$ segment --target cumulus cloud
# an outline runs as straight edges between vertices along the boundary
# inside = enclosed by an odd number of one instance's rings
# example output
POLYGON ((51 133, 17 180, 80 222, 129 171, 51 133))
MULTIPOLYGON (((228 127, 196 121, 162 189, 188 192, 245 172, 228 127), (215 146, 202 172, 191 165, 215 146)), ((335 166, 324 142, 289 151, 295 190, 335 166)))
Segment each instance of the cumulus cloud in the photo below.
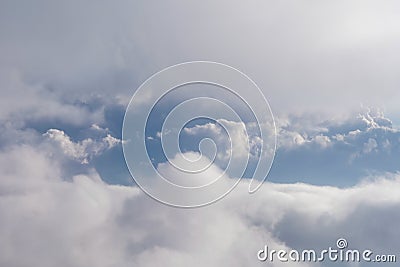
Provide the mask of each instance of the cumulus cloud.
POLYGON ((108 251, 109 241, 113 234, 107 226, 107 221, 111 218, 111 214, 117 214, 119 209, 126 198, 137 193, 137 189, 106 186, 93 170, 91 174, 74 176, 71 182, 66 182, 61 175, 63 169, 61 165, 44 151, 27 145, 22 145, 0 153, 1 178, 0 183, 0 212, 2 217, 0 230, 7 248, 0 252, 0 261, 3 266, 27 266, 31 265, 52 266, 56 265, 65 266, 82 266, 103 264, 109 266, 112 257, 118 258, 121 250, 108 251), (101 252, 102 256, 94 255, 101 252), (97 238, 96 233, 101 233, 97 238), (89 253, 93 256, 86 257, 89 253))
MULTIPOLYGON (((345 237, 352 248, 370 249, 378 253, 397 253, 399 234, 397 226, 400 218, 396 212, 400 205, 400 199, 397 189, 400 185, 400 177, 394 174, 361 183, 351 188, 321 187, 304 184, 287 185, 266 183, 258 193, 249 196, 246 183, 241 184, 230 195, 213 205, 199 209, 190 210, 167 207, 151 199, 135 187, 113 186, 103 183, 94 170, 89 174, 74 176, 69 182, 58 177, 63 168, 45 153, 31 146, 15 146, 11 151, 0 151, 1 178, 0 185, 0 229, 3 245, 0 255, 0 264, 6 266, 29 266, 33 264, 44 266, 153 266, 161 264, 165 266, 236 266, 288 266, 288 263, 266 263, 257 261, 257 252, 266 245, 275 249, 321 249, 335 245, 336 238, 345 237)), ((290 266, 315 266, 311 264, 296 264, 290 266)))
MULTIPOLYGON (((333 119, 328 119, 324 117, 305 115, 301 116, 293 115, 286 117, 277 117, 278 144, 276 156, 269 178, 276 182, 290 182, 301 181, 314 184, 348 186, 356 184, 363 177, 380 173, 400 171, 396 158, 400 155, 400 148, 398 144, 400 137, 400 132, 380 110, 367 109, 357 114, 353 113, 345 118, 333 119)), ((238 154, 241 160, 247 160, 248 152, 250 156, 250 165, 256 163, 261 141, 255 133, 255 128, 252 122, 246 123, 247 134, 244 130, 244 125, 230 121, 231 140, 217 123, 207 123, 185 128, 184 132, 193 140, 210 137, 219 145, 218 155, 220 159, 224 159, 230 155, 230 139, 234 145, 233 149, 244 152, 238 154)), ((186 144, 185 148, 197 151, 195 147, 186 144)), ((267 131, 271 131, 271 127, 260 125, 266 127, 267 131)), ((183 144, 188 143, 183 135, 183 144)), ((221 168, 225 165, 216 162, 221 168)))
POLYGON ((168 179, 172 182, 178 185, 192 187, 197 187, 211 183, 219 177, 223 176, 225 174, 206 157, 201 155, 200 153, 190 152, 185 153, 176 155, 175 157, 171 159, 167 162, 161 163, 157 165, 157 169, 159 173, 168 179), (189 175, 188 172, 192 172, 189 175))
POLYGON ((284 182, 289 181, 293 182, 301 176, 301 180, 309 183, 347 186, 356 184, 362 177, 379 173, 399 171, 398 163, 395 159, 400 151, 398 144, 400 132, 384 114, 376 110, 367 110, 358 114, 339 119, 328 119, 311 116, 294 116, 290 118, 282 119, 278 118, 279 142, 276 160, 270 176, 274 181, 284 182), (291 180, 287 177, 297 177, 291 180))
POLYGON ((50 129, 43 135, 50 140, 54 141, 61 149, 64 154, 73 159, 78 160, 83 164, 87 164, 89 160, 93 157, 102 153, 107 150, 112 148, 121 143, 121 140, 115 138, 108 134, 100 140, 94 140, 90 138, 77 142, 73 142, 67 134, 63 131, 56 129, 50 129))
MULTIPOLYGON (((237 151, 234 155, 241 158, 246 158, 252 150, 251 149, 250 144, 257 145, 254 137, 251 141, 246 131, 246 127, 243 122, 238 122, 222 120, 215 123, 208 123, 201 125, 196 125, 193 127, 188 127, 184 128, 184 132, 189 135, 202 136, 210 136, 217 143, 221 145, 222 149, 219 151, 218 156, 220 159, 225 161, 230 159, 231 154, 231 150, 237 151), (227 128, 225 133, 223 126, 227 128), (218 123, 223 123, 222 126, 218 123)), ((255 156, 254 153, 251 155, 255 156)))

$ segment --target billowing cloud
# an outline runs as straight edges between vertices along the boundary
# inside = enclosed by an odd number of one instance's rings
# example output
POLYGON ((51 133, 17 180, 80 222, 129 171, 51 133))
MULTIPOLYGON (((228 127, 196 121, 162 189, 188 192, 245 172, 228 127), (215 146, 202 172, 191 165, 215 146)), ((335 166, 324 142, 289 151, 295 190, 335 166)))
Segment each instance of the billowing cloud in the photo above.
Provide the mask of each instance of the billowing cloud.
MULTIPOLYGON (((234 155, 245 159, 252 150, 250 144, 257 146, 255 138, 250 139, 246 131, 245 126, 243 122, 235 122, 231 121, 223 120, 223 124, 226 128, 226 132, 222 129, 225 129, 219 124, 212 123, 208 123, 203 125, 197 125, 193 127, 184 128, 184 132, 189 135, 193 136, 202 136, 209 135, 218 144, 222 146, 222 148, 218 155, 219 158, 225 161, 230 159, 231 154, 231 150, 237 151, 234 155)), ((255 156, 254 153, 250 155, 255 156)))
MULTIPOLYGON (((276 182, 291 182, 300 181, 322 185, 334 185, 347 186, 356 184, 363 177, 380 173, 400 171, 398 159, 400 155, 400 148, 397 143, 400 138, 400 132, 384 114, 377 110, 366 110, 347 117, 338 119, 329 119, 307 115, 299 116, 277 117, 278 144, 276 156, 269 178, 276 182)), ((246 126, 248 133, 243 130, 243 125, 234 122, 230 122, 232 134, 229 139, 218 124, 208 123, 187 128, 183 131, 195 140, 210 137, 218 144, 220 149, 218 153, 222 159, 224 155, 229 156, 230 142, 235 145, 232 149, 243 151, 241 160, 247 160, 247 152, 251 151, 250 164, 257 160, 257 152, 260 145, 260 139, 253 134, 254 128, 249 122, 246 126)), ((188 137, 183 135, 183 144, 191 144, 184 139, 188 137)), ((194 150, 199 148, 189 147, 194 150)))
MULTIPOLYGON (((267 183, 254 196, 247 193, 247 184, 243 183, 224 199, 213 205, 199 209, 190 210, 167 207, 151 199, 135 187, 113 186, 105 184, 94 171, 85 175, 76 175, 69 181, 59 178, 63 168, 45 153, 29 146, 16 146, 10 151, 2 151, 0 155, 1 176, 0 185, 0 229, 3 245, 0 254, 0 264, 6 266, 29 266, 33 264, 44 266, 154 266, 160 264, 168 266, 238 266, 315 266, 311 264, 297 264, 258 262, 256 253, 266 245, 274 249, 321 249, 333 246, 339 237, 345 237, 352 248, 370 249, 377 253, 395 254, 398 250, 398 223, 400 218, 396 212, 400 205, 398 190, 400 179, 397 175, 389 175, 345 189, 297 184, 288 185, 267 183)), ((351 266, 338 264, 333 266, 351 266)))
POLYGON ((356 184, 362 177, 387 172, 395 172, 400 170, 398 159, 400 150, 398 144, 400 133, 398 129, 393 127, 392 123, 381 111, 368 110, 344 119, 329 120, 310 116, 294 117, 282 120, 278 119, 279 129, 279 143, 276 160, 270 176, 275 181, 285 182, 300 179, 309 183, 347 186, 356 184), (297 177, 291 179, 287 177, 297 177))
POLYGON ((74 143, 76 142, 71 141, 70 137, 60 130, 54 129, 50 129, 43 135, 48 138, 57 144, 65 155, 86 165, 90 159, 94 156, 98 155, 102 153, 106 150, 110 149, 121 143, 121 140, 115 138, 108 134, 99 141, 90 138, 74 143))

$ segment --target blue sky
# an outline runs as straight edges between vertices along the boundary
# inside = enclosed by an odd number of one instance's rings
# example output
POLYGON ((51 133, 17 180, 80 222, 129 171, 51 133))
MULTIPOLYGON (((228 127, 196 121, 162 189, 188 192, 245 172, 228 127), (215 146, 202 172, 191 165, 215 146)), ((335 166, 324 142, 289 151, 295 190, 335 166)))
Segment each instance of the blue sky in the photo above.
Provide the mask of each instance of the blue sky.
MULTIPOLYGON (((222 2, 134 1, 39 1, 0 1, 0 232, 3 242, 0 258, 0 266, 178 266, 331 266, 327 264, 259 263, 255 254, 266 244, 277 249, 326 248, 343 236, 353 248, 369 248, 377 253, 397 254, 399 250, 400 166, 399 66, 400 20, 396 12, 400 7, 396 1, 339 1, 331 2, 279 1, 222 2), (167 114, 182 100, 203 96, 218 98, 242 112, 244 125, 250 135, 248 140, 242 134, 242 125, 235 121, 224 121, 233 135, 230 141, 218 125, 222 120, 193 120, 182 129, 180 143, 183 152, 199 152, 199 141, 206 137, 217 141, 218 160, 199 180, 222 174, 230 142, 240 150, 251 154, 245 177, 229 195, 213 205, 196 209, 177 209, 156 202, 137 187, 128 170, 122 148, 122 125, 127 106, 136 89, 150 76, 168 66, 192 60, 210 60, 230 65, 249 75, 257 84, 268 100, 274 115, 277 133, 276 156, 267 180, 256 194, 248 194, 249 177, 256 164, 258 145, 252 122, 254 118, 238 99, 212 86, 200 85, 184 86, 160 101, 149 118, 146 131, 146 144, 155 167, 180 182, 187 179, 165 162, 158 133, 167 114)), ((239 178, 228 173, 223 181, 235 182, 239 178)), ((195 106, 194 111, 206 112, 209 106, 195 106)), ((367 266, 371 264, 352 265, 336 263, 332 266, 367 266)), ((246 97, 256 97, 250 90, 246 97)))

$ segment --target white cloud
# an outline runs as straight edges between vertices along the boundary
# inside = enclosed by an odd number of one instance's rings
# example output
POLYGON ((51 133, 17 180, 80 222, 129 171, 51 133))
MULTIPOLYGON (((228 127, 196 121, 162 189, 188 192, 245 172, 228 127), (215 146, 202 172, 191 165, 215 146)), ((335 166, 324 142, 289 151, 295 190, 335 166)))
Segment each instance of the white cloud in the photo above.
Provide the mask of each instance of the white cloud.
POLYGON ((240 158, 247 158, 252 147, 259 145, 258 140, 254 138, 250 140, 250 136, 246 132, 246 125, 242 122, 237 122, 224 120, 220 120, 216 123, 209 123, 201 125, 197 125, 193 127, 189 128, 184 128, 184 132, 190 135, 201 136, 210 135, 215 142, 221 145, 223 149, 219 150, 218 156, 221 160, 225 161, 230 159, 231 154, 231 150, 236 152, 232 154, 240 158), (223 129, 223 126, 226 127, 226 133, 223 129))
MULTIPOLYGON (((398 163, 394 158, 400 154, 400 147, 398 143, 400 136, 400 130, 393 127, 391 121, 381 112, 374 110, 368 109, 358 114, 348 115, 344 118, 329 119, 312 115, 277 117, 278 144, 276 157, 269 178, 277 182, 290 182, 301 181, 314 184, 348 186, 356 184, 362 177, 377 173, 392 172, 400 171, 398 163)), ((248 136, 247 137, 242 125, 234 122, 229 122, 234 149, 242 152, 237 154, 242 161, 247 159, 247 154, 250 150, 250 168, 255 167, 251 165, 256 161, 261 141, 256 135, 256 127, 251 123, 246 124, 248 136)), ((185 133, 195 140, 206 137, 211 137, 218 145, 218 157, 223 161, 215 163, 223 169, 224 161, 230 154, 229 139, 220 126, 212 122, 183 129, 185 133)), ((265 128, 270 131, 272 127, 260 126, 265 128)), ((184 136, 183 143, 187 142, 184 136)))
POLYGON ((368 142, 364 143, 363 152, 366 153, 370 153, 375 150, 378 146, 376 140, 372 138, 370 138, 369 137, 368 142))
POLYGON ((330 138, 326 136, 322 135, 318 135, 313 138, 313 139, 317 144, 324 148, 328 147, 331 142, 330 138))
POLYGON ((191 152, 185 152, 187 153, 175 155, 175 157, 166 162, 158 164, 157 169, 160 173, 170 181, 178 185, 192 187, 206 185, 212 182, 223 175, 222 171, 210 161, 207 157, 203 156, 199 153, 191 152), (184 175, 183 176, 181 170, 185 170, 184 175), (189 174, 186 172, 192 172, 189 174))
POLYGON ((112 243, 116 250, 110 250, 108 241, 114 239, 112 229, 107 226, 107 222, 120 211, 126 198, 138 193, 137 189, 112 186, 105 185, 96 173, 75 176, 70 183, 61 179, 61 166, 42 151, 26 145, 20 147, 15 147, 10 151, 2 151, 0 155, 1 176, 0 183, 0 213, 2 217, 0 231, 6 246, 0 253, 0 265, 7 266, 29 266, 33 265, 50 266, 80 266, 97 265, 110 266, 110 262, 121 257, 121 250, 117 248, 118 243, 112 243))
MULTIPOLYGON (((2 151, 0 155, 0 218, 0 231, 3 245, 0 254, 0 265, 21 267, 34 265, 47 266, 140 266, 144 267, 158 265, 179 267, 184 266, 266 266, 258 262, 255 253, 265 245, 277 249, 324 248, 335 245, 336 238, 345 237, 352 248, 368 248, 381 253, 397 253, 400 234, 398 230, 399 215, 395 212, 400 206, 400 197, 398 190, 400 179, 399 175, 390 175, 346 189, 295 184, 287 185, 266 183, 258 193, 249 196, 246 182, 239 185, 229 196, 210 206, 192 210, 171 208, 154 201, 134 187, 112 186, 103 183, 96 173, 75 176, 68 182, 60 178, 61 166, 42 151, 26 145, 15 147, 10 151, 2 151)), ((276 263, 267 266, 293 266, 276 263)))
POLYGON ((355 116, 349 116, 345 118, 329 120, 312 116, 294 116, 283 119, 277 117, 279 136, 278 156, 274 170, 279 177, 276 181, 292 176, 305 177, 305 181, 320 184, 328 183, 334 185, 342 184, 347 185, 356 183, 363 176, 378 172, 394 172, 400 170, 393 156, 400 154, 400 148, 397 141, 400 135, 400 130, 392 126, 392 122, 381 112, 372 109, 368 109, 355 116), (288 173, 287 166, 293 166, 292 173, 288 173), (327 176, 326 172, 330 178, 323 181, 319 177, 327 176), (349 177, 342 181, 334 180, 340 177, 349 177), (330 177, 329 173, 334 174, 330 177), (325 169, 320 167, 324 165, 325 169))
POLYGON ((78 160, 83 164, 87 164, 92 157, 100 154, 106 150, 110 149, 121 143, 121 140, 115 138, 108 134, 100 140, 94 140, 90 138, 77 142, 73 142, 67 134, 63 131, 56 129, 50 129, 43 135, 56 143, 61 149, 64 154, 69 157, 73 159, 78 160))

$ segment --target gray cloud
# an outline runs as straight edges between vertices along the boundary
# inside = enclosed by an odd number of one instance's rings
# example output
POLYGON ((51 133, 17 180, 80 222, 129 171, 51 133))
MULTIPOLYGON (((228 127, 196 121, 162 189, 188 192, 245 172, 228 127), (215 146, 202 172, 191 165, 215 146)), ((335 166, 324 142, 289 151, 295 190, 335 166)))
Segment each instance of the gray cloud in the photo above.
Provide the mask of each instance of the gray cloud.
POLYGON ((397 103, 399 79, 396 71, 400 63, 397 51, 400 30, 397 13, 393 12, 398 6, 397 1, 390 1, 383 5, 377 1, 336 1, 332 3, 304 3, 284 2, 278 3, 253 1, 245 5, 228 2, 184 3, 170 1, 155 5, 144 2, 121 1, 117 3, 99 2, 94 5, 88 2, 64 2, 56 5, 50 1, 26 2, 4 1, 2 5, 0 31, 4 37, 0 43, 1 70, 17 72, 28 85, 43 86, 52 90, 65 101, 90 101, 94 96, 126 104, 134 89, 150 75, 164 67, 184 61, 200 59, 218 61, 235 66, 251 76, 261 87, 270 101, 273 109, 279 113, 289 111, 327 111, 341 113, 358 106, 362 103, 381 106, 391 110, 397 110, 397 103))

